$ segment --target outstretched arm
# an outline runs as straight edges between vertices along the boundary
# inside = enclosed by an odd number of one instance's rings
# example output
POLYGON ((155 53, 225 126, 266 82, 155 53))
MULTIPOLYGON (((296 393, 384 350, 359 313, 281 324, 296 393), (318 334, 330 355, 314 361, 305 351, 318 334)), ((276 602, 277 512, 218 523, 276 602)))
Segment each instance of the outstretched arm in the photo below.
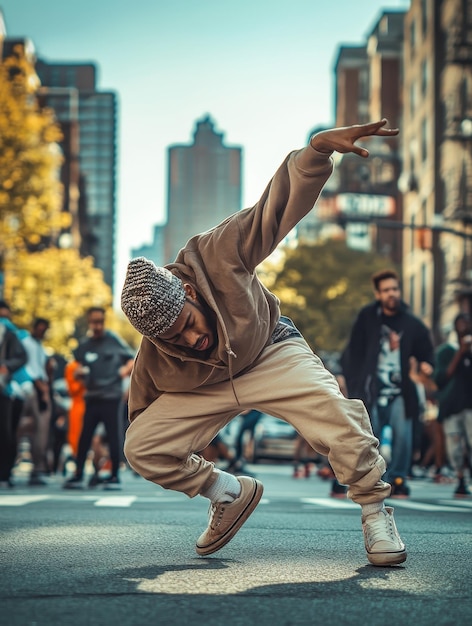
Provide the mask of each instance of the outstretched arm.
POLYGON ((387 122, 386 118, 379 121, 371 123, 331 129, 319 132, 312 137, 310 141, 311 146, 319 152, 330 154, 334 151, 341 153, 354 153, 365 158, 369 156, 369 152, 364 148, 357 146, 356 142, 364 137, 373 136, 379 136, 388 137, 398 135, 399 130, 395 129, 383 128, 387 122))
MULTIPOLYGON (((367 158, 369 151, 356 145, 357 141, 365 137, 374 136, 390 137, 398 134, 398 129, 385 129, 386 119, 372 123, 332 129, 319 132, 311 138, 310 144, 299 150, 295 150, 288 155, 279 168, 254 207, 235 213, 232 220, 223 222, 222 227, 207 232, 213 247, 217 245, 227 253, 233 249, 236 255, 242 256, 246 267, 251 271, 273 252, 276 247, 300 220, 313 208, 324 185, 332 172, 333 160, 330 156, 335 150, 341 153, 353 152, 367 158), (240 241, 240 248, 234 248, 234 241, 240 241), (237 225, 235 232, 231 226, 237 225)), ((208 245, 207 238, 200 236, 199 240, 202 248, 208 245)))

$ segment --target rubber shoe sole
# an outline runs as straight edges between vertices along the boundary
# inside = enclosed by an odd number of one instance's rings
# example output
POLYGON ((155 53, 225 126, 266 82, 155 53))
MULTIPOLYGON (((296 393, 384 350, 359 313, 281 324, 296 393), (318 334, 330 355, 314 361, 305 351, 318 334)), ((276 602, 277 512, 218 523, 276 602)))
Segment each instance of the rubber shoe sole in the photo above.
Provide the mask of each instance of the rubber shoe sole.
POLYGON ((394 510, 390 507, 387 507, 377 515, 377 519, 369 522, 369 516, 365 521, 363 518, 363 530, 365 547, 368 559, 371 564, 377 566, 391 566, 403 563, 407 558, 407 553, 405 546, 398 533, 393 515, 394 510), (384 543, 384 549, 370 549, 379 544, 384 543), (381 535, 385 531, 384 537, 381 535))
POLYGON ((383 553, 371 553, 367 552, 367 557, 369 561, 372 565, 378 566, 382 566, 386 567, 400 564, 406 561, 407 557, 407 553, 405 549, 404 551, 396 553, 389 552, 383 553))
MULTIPOLYGON (((237 517, 224 533, 220 535, 212 541, 206 544, 202 543, 202 539, 207 531, 206 530, 197 541, 196 546, 196 551, 198 555, 203 556, 209 555, 221 549, 232 539, 256 508, 263 494, 263 484, 253 478, 245 477, 239 477, 238 480, 248 480, 252 481, 251 488, 249 494, 245 494, 245 504, 237 517)), ((228 508, 238 504, 239 497, 232 503, 225 505, 228 508)))

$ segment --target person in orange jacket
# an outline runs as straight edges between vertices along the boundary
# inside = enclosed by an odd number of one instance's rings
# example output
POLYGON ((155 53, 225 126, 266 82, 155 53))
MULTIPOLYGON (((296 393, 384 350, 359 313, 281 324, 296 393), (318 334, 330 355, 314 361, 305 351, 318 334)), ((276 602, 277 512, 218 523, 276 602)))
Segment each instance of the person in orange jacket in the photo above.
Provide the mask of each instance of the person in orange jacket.
POLYGON ((69 413, 68 436, 68 442, 71 447, 74 458, 77 458, 78 448, 78 444, 82 430, 83 421, 83 417, 85 409, 85 403, 84 394, 86 389, 83 377, 77 377, 76 373, 81 364, 74 360, 66 364, 64 372, 64 376, 66 381, 71 402, 69 413))

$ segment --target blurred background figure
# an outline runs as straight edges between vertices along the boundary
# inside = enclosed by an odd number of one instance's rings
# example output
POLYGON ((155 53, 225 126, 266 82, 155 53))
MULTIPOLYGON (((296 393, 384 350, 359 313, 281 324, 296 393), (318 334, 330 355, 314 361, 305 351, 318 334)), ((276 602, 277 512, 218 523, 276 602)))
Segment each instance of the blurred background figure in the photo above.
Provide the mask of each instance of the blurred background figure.
POLYGON ((407 481, 411 468, 413 445, 413 424, 420 417, 420 403, 417 386, 410 376, 410 358, 414 356, 418 363, 418 370, 427 377, 433 372, 434 350, 430 332, 420 319, 414 316, 402 300, 399 277, 394 270, 387 269, 372 275, 375 300, 361 309, 351 330, 349 341, 342 356, 341 363, 349 397, 362 399, 370 415, 374 435, 382 442, 385 426, 391 429, 391 456, 383 479, 392 485, 391 497, 406 498, 411 493, 407 481))
POLYGON ((205 458, 205 459, 214 463, 217 463, 221 461, 226 461, 230 463, 230 465, 233 460, 233 455, 229 447, 225 442, 222 437, 220 433, 218 433, 206 448, 198 452, 205 458))
POLYGON ((129 468, 137 477, 138 475, 129 465, 124 453, 124 444, 126 433, 129 424, 128 411, 129 394, 130 378, 134 364, 134 360, 133 363, 129 363, 127 367, 127 373, 122 379, 122 395, 121 404, 119 410, 119 426, 120 440, 123 444, 123 445, 120 445, 121 461, 121 465, 129 468))
POLYGON ((451 341, 441 344, 436 351, 436 366, 433 376, 438 388, 439 415, 438 419, 443 425, 445 437, 447 456, 457 478, 457 485, 454 495, 458 497, 467 497, 472 495, 466 481, 465 471, 470 472, 472 465, 472 322, 469 315, 460 312, 454 320, 454 334, 451 341))
POLYGON ((410 377, 417 386, 421 408, 419 420, 414 423, 414 442, 411 473, 412 478, 430 478, 435 482, 451 482, 451 472, 447 459, 443 426, 438 417, 437 386, 431 376, 426 376, 419 370, 417 360, 413 356, 410 360, 410 377))
POLYGON ((22 367, 27 362, 27 355, 8 317, 9 309, 5 312, 5 303, 1 301, 0 306, 0 487, 13 488, 11 474, 16 454, 16 425, 14 425, 13 413, 14 395, 12 383, 12 375, 22 367))
POLYGON ((298 434, 295 442, 293 464, 293 478, 309 478, 311 474, 314 452, 312 448, 300 434, 298 434))
POLYGON ((80 363, 76 360, 72 360, 65 365, 64 372, 64 376, 71 401, 68 414, 68 422, 67 439, 73 460, 77 459, 79 442, 83 424, 83 418, 85 411, 85 397, 86 387, 84 381, 84 377, 77 373, 81 367, 80 363))
POLYGON ((25 400, 24 412, 31 420, 32 430, 30 434, 31 454, 33 466, 29 479, 29 486, 44 486, 48 484, 45 478, 49 472, 48 455, 48 449, 51 415, 51 399, 50 376, 48 372, 48 356, 43 346, 43 341, 50 325, 49 320, 39 317, 33 321, 31 333, 27 334, 22 340, 27 356, 26 371, 33 385, 25 400))
POLYGON ((65 369, 67 362, 65 358, 61 355, 56 353, 48 361, 47 368, 50 379, 51 405, 51 420, 49 450, 49 464, 52 475, 61 472, 65 474, 67 461, 70 456, 70 447, 68 441, 69 411, 71 404, 71 400, 65 378, 65 369))
POLYGON ((245 440, 249 440, 253 439, 256 426, 262 416, 261 412, 255 409, 249 409, 242 412, 240 415, 242 419, 235 439, 235 444, 234 457, 228 465, 226 471, 236 474, 252 475, 245 467, 247 460, 245 456, 245 440))
MULTIPOLYGON (((75 474, 63 484, 66 489, 83 488, 84 466, 98 425, 103 424, 111 462, 111 476, 102 481, 98 474, 99 462, 95 463, 93 476, 89 479, 89 486, 93 487, 102 482, 107 489, 120 489, 119 470, 121 457, 120 452, 123 443, 120 413, 123 395, 123 380, 129 376, 134 362, 134 351, 117 335, 105 329, 105 310, 101 307, 91 307, 87 313, 88 334, 80 343, 74 354, 74 358, 81 365, 75 369, 75 377, 81 380, 85 387, 85 410, 82 429, 78 447, 75 474)), ((102 438, 101 443, 105 443, 102 438)))

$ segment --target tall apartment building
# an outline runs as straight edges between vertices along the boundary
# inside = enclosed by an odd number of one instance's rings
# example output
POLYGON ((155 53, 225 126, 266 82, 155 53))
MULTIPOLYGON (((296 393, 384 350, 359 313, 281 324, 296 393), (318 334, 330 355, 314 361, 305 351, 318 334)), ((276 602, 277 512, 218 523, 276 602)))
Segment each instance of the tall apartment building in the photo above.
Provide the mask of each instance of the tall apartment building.
POLYGON ((404 222, 412 227, 404 230, 404 295, 413 308, 432 329, 437 339, 443 337, 459 308, 471 312, 472 282, 472 0, 413 0, 405 19, 403 118, 402 130, 403 160, 404 222))
POLYGON ((450 224, 454 232, 444 232, 440 241, 440 255, 446 259, 444 278, 445 288, 441 295, 441 321, 450 324, 456 311, 456 305, 472 314, 472 0, 454 0, 443 4, 440 16, 441 40, 443 44, 443 60, 441 64, 440 91, 440 101, 442 105, 441 134, 439 157, 439 174, 443 208, 441 224, 450 224), (461 250, 457 256, 457 247, 461 250))
POLYGON ((42 104, 53 108, 63 133, 62 148, 65 162, 62 172, 62 180, 65 189, 64 206, 73 216, 72 236, 74 245, 78 245, 81 255, 94 257, 96 267, 103 271, 105 282, 113 289, 115 257, 116 203, 116 189, 117 97, 113 91, 98 91, 96 84, 96 68, 94 64, 67 63, 51 63, 39 59, 36 64, 36 70, 42 85, 39 94, 42 104))
MULTIPOLYGON (((396 264, 401 265, 402 255, 402 237, 400 225, 403 217, 402 197, 397 186, 400 169, 399 139, 395 138, 388 141, 374 137, 364 142, 370 153, 370 159, 365 161, 352 154, 343 155, 338 166, 339 182, 334 205, 335 215, 345 228, 347 245, 372 250, 388 255, 396 264)), ((404 11, 383 11, 363 46, 340 46, 335 66, 336 126, 341 126, 362 123, 386 117, 391 127, 400 126, 402 96, 401 81, 404 11)))
POLYGON ((335 110, 336 124, 349 125, 369 122, 370 77, 367 50, 366 44, 354 46, 343 45, 339 49, 335 65, 335 110))
POLYGON ((208 115, 197 122, 192 145, 173 145, 168 148, 168 178, 167 223, 165 227, 165 248, 164 263, 172 262, 180 249, 193 235, 208 230, 241 208, 241 170, 242 148, 225 146, 223 142, 223 134, 215 131, 214 123, 208 115))

